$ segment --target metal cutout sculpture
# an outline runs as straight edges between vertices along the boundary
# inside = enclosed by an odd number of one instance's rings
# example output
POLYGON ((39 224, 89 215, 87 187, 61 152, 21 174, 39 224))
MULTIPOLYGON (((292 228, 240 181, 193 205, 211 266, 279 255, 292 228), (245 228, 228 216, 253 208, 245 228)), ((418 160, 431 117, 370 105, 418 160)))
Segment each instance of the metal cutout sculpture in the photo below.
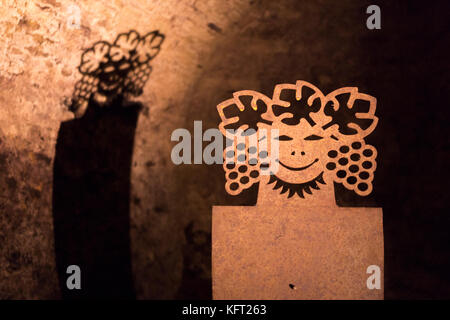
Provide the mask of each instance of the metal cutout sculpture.
POLYGON ((383 266, 382 210, 378 208, 340 208, 335 203, 334 183, 341 183, 361 197, 372 193, 377 150, 363 140, 377 127, 378 119, 375 115, 376 99, 354 87, 341 88, 326 95, 313 85, 305 81, 298 81, 294 84, 280 84, 275 87, 272 99, 256 91, 248 90, 235 92, 232 97, 216 106, 222 121, 218 128, 231 141, 224 151, 225 189, 230 195, 236 195, 258 183, 258 198, 256 206, 240 207, 213 206, 213 296, 218 299, 378 299, 383 296, 383 289, 369 290, 366 286, 366 270, 369 265, 383 266), (332 271, 328 272, 329 280, 324 279, 320 270, 325 266, 329 270, 346 268, 343 278, 332 271), (289 284, 278 284, 276 279, 285 279, 289 284), (314 258, 314 252, 324 256, 322 260, 314 258), (240 273, 229 272, 232 264, 240 273), (301 280, 296 279, 296 269, 301 273, 301 280), (294 295, 292 286, 299 289, 294 295))
POLYGON ((219 104, 218 109, 222 122, 219 126, 223 134, 235 142, 225 150, 226 191, 235 196, 261 180, 260 164, 269 161, 277 161, 279 164, 277 173, 270 175, 269 183, 275 183, 274 189, 281 189, 282 194, 288 192, 288 199, 295 194, 303 199, 307 193, 313 196, 313 189, 319 190, 321 184, 331 183, 333 181, 341 183, 347 188, 362 196, 368 195, 372 190, 372 182, 376 165, 377 149, 365 143, 364 138, 374 130, 378 121, 375 115, 376 101, 374 97, 358 92, 357 87, 341 88, 325 96, 318 88, 305 81, 297 81, 297 84, 281 84, 276 86, 272 100, 259 92, 247 90, 236 92, 233 98, 219 104), (238 133, 244 134, 249 129, 254 129, 253 133, 258 135, 259 129, 267 129, 268 134, 273 129, 279 129, 279 136, 271 138, 279 141, 279 159, 270 158, 269 150, 257 150, 258 146, 253 146, 239 152, 236 145, 238 133), (246 124, 243 113, 258 112, 260 119, 255 123, 246 124), (253 155, 251 163, 237 160, 240 152, 247 160, 253 155), (243 97, 251 97, 250 105, 244 105, 243 97), (236 130, 234 135, 226 131, 230 129, 236 130), (238 170, 233 163, 241 164, 238 170))

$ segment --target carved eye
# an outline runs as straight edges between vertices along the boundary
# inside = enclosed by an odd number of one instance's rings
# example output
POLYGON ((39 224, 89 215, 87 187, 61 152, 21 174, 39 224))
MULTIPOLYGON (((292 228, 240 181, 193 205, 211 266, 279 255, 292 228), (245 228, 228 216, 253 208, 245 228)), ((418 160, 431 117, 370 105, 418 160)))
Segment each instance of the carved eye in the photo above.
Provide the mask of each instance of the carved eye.
POLYGON ((308 136, 303 139, 305 140, 319 140, 324 138, 322 137, 314 134, 309 136, 308 136))
POLYGON ((293 140, 293 138, 286 135, 282 135, 274 138, 276 140, 282 141, 286 141, 293 140))

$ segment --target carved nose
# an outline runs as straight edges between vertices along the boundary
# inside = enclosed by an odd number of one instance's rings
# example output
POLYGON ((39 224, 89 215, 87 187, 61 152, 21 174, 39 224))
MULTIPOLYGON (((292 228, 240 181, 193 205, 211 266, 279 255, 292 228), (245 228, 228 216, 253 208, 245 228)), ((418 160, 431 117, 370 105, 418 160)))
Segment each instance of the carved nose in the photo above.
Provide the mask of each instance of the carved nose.
MULTIPOLYGON (((304 151, 300 151, 302 152, 300 153, 302 156, 306 154, 305 153, 304 151)), ((295 151, 293 151, 292 150, 291 155, 295 155, 295 151)))

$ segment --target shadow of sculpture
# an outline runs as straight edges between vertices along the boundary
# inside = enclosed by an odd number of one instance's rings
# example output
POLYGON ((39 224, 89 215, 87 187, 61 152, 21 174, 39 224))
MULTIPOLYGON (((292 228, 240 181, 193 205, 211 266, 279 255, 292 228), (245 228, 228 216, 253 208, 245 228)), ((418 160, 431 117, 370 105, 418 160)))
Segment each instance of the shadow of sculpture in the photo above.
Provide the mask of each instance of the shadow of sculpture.
POLYGON ((151 70, 149 63, 159 51, 164 36, 154 31, 141 38, 135 30, 119 35, 113 44, 101 41, 83 53, 79 69, 83 78, 76 84, 70 108, 79 118, 62 123, 58 135, 55 155, 53 193, 53 209, 56 262, 63 299, 92 298, 118 298, 131 299, 135 298, 132 273, 130 246, 130 178, 134 138, 139 112, 143 107, 141 103, 130 101, 131 97, 140 95, 151 70), (81 271, 81 289, 69 289, 66 282, 70 275, 66 272, 69 265, 78 265, 81 271))

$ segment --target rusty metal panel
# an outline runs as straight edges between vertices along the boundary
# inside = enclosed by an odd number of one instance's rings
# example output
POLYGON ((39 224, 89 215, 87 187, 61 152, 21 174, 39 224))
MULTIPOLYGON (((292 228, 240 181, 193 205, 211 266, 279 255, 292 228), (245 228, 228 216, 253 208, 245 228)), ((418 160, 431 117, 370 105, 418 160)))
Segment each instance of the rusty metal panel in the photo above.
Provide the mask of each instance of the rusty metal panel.
POLYGON ((314 207, 292 208, 280 206, 230 207, 214 206, 213 211, 212 234, 212 259, 213 299, 383 299, 384 293, 383 278, 384 256, 382 214, 382 208, 360 208, 314 207), (366 271, 371 264, 381 268, 381 289, 368 289, 367 280, 370 275, 366 271))

